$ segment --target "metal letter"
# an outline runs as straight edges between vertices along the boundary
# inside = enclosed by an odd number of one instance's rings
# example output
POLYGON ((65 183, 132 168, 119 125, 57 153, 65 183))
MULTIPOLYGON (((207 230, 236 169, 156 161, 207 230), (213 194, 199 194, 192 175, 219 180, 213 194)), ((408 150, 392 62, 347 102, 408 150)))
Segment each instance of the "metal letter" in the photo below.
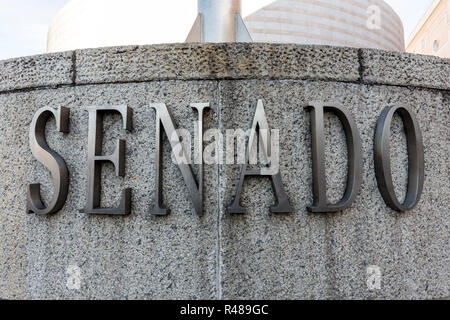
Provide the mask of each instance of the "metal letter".
POLYGON ((35 115, 32 121, 30 131, 30 146, 32 153, 38 161, 42 163, 51 173, 54 187, 54 192, 51 202, 46 206, 42 201, 40 191, 40 184, 30 184, 28 188, 27 205, 27 213, 33 213, 41 215, 57 213, 64 205, 67 197, 69 185, 69 174, 67 166, 61 155, 50 149, 46 141, 45 132, 46 123, 52 114, 56 120, 57 131, 68 133, 69 117, 69 109, 62 107, 55 109, 48 107, 43 107, 35 115))
POLYGON ((181 172, 188 189, 197 214, 203 216, 203 114, 205 109, 209 108, 209 103, 201 103, 191 104, 192 108, 197 110, 198 114, 199 131, 198 148, 200 162, 198 174, 199 178, 197 183, 194 177, 191 165, 189 163, 187 153, 176 132, 176 128, 174 124, 174 120, 170 112, 164 103, 158 103, 149 105, 156 111, 156 142, 155 165, 156 171, 155 175, 156 179, 155 198, 154 207, 150 209, 150 214, 163 216, 170 213, 169 209, 164 208, 162 198, 162 166, 161 162, 162 150, 162 139, 161 128, 163 128, 169 140, 172 150, 181 146, 181 154, 174 154, 177 160, 177 164, 181 172))
POLYGON ((270 213, 290 213, 294 212, 294 208, 290 204, 282 183, 281 175, 279 171, 275 174, 264 174, 265 170, 247 170, 250 150, 254 144, 257 126, 260 130, 262 129, 267 131, 266 139, 260 139, 267 159, 267 152, 271 149, 267 141, 271 141, 270 132, 263 104, 262 100, 258 100, 258 102, 246 152, 246 160, 243 166, 235 197, 233 201, 227 209, 228 213, 233 214, 246 214, 247 212, 245 208, 240 205, 240 199, 244 181, 247 176, 267 176, 271 178, 272 186, 275 194, 276 204, 270 207, 270 213))
POLYGON ((314 198, 313 205, 307 208, 309 212, 316 213, 328 213, 341 211, 349 207, 355 199, 359 191, 361 183, 362 165, 362 148, 360 134, 353 118, 346 108, 338 104, 317 102, 312 102, 309 107, 312 111, 311 118, 313 165, 313 190, 314 198), (324 111, 332 112, 337 115, 343 126, 346 136, 348 155, 348 166, 347 185, 345 193, 342 199, 336 204, 329 204, 327 200, 326 189, 325 161, 324 148, 324 111))
POLYGON ((106 156, 102 156, 103 124, 103 113, 112 111, 116 111, 120 113, 123 119, 124 128, 127 130, 132 130, 132 109, 124 105, 103 107, 93 106, 85 108, 89 113, 88 153, 88 175, 87 198, 86 207, 79 212, 102 215, 125 215, 131 213, 131 189, 125 189, 122 195, 119 207, 115 208, 100 208, 101 184, 101 163, 107 161, 113 163, 117 176, 125 176, 125 141, 121 140, 117 140, 117 145, 113 154, 106 156))
POLYGON ((397 211, 407 211, 411 210, 416 206, 420 199, 423 188, 424 180, 424 156, 422 136, 417 120, 407 106, 402 105, 394 107, 388 107, 384 109, 377 123, 375 138, 374 155, 376 178, 381 195, 388 206, 397 211), (393 116, 396 112, 400 115, 404 125, 407 137, 409 166, 408 167, 408 189, 403 205, 398 200, 394 190, 391 172, 390 151, 390 129, 393 116))

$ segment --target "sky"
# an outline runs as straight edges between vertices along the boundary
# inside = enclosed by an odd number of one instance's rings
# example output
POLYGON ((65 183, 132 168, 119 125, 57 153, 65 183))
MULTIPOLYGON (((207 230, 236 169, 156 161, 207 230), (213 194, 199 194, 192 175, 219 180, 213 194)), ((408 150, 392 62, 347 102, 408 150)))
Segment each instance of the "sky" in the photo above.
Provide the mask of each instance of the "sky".
MULTIPOLYGON (((53 18, 57 13, 69 0, 0 0, 0 60, 17 57, 38 54, 46 52, 47 34, 48 28, 53 18)), ((407 39, 433 0, 384 0, 389 3, 402 19, 405 29, 405 39, 407 39)), ((243 15, 249 14, 260 6, 271 2, 271 0, 243 0, 243 15)), ((141 0, 144 1, 157 1, 155 0, 141 0)), ((193 2, 195 7, 195 0, 189 0, 193 2)), ((179 0, 184 2, 188 0, 179 0)))

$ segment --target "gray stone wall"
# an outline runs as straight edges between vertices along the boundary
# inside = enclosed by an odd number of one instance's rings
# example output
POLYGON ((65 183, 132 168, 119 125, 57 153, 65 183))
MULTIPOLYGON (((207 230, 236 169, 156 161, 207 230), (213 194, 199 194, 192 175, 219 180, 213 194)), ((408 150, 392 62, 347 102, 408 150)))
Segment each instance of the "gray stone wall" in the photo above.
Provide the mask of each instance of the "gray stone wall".
MULTIPOLYGON (((373 50, 312 46, 258 44, 177 44, 167 45, 92 49, 0 61, 0 299, 272 299, 437 299, 450 296, 449 161, 449 120, 450 60, 373 50), (196 114, 187 106, 192 102, 211 102, 211 110, 205 116, 205 128, 233 129, 250 127, 258 99, 263 99, 270 127, 280 129, 281 173, 286 191, 295 210, 293 214, 277 215, 268 213, 274 199, 269 178, 247 178, 241 201, 248 210, 247 216, 228 215, 225 209, 234 196, 240 165, 205 165, 204 217, 197 217, 178 167, 170 159, 170 147, 164 138, 163 202, 173 211, 167 217, 153 217, 148 214, 155 191, 155 114, 148 104, 163 101, 172 112, 178 126, 193 130, 196 114), (309 214, 305 208, 312 203, 312 175, 310 117, 305 108, 311 100, 337 101, 346 106, 355 118, 363 143, 363 182, 360 193, 350 209, 335 214, 309 214), (376 121, 384 107, 404 102, 415 112, 423 134, 425 154, 425 183, 421 202, 412 212, 398 213, 387 207, 378 191, 373 162, 373 145, 376 121), (104 165, 102 172, 102 205, 115 207, 124 188, 132 187, 132 213, 125 217, 101 217, 79 213, 86 203, 88 113, 82 108, 91 105, 112 105, 125 104, 133 108, 133 131, 125 133, 118 115, 106 116, 103 154, 110 154, 118 137, 126 140, 126 174, 124 178, 115 177, 112 165, 104 165), (49 216, 26 215, 26 190, 29 183, 41 182, 43 199, 50 199, 53 189, 49 172, 33 158, 28 143, 29 126, 35 112, 43 106, 70 107, 70 134, 56 133, 54 119, 47 126, 47 141, 66 160, 70 173, 70 188, 66 205, 59 213, 49 216), (382 271, 381 290, 368 290, 366 270, 369 265, 378 265, 382 271), (70 290, 66 285, 71 264, 81 269, 81 290, 70 290)), ((327 181, 330 200, 338 200, 344 191, 347 165, 345 138, 341 124, 334 115, 326 115, 327 181)), ((392 126, 391 152, 393 177, 399 197, 404 196, 407 183, 407 150, 402 121, 396 116, 392 126)))

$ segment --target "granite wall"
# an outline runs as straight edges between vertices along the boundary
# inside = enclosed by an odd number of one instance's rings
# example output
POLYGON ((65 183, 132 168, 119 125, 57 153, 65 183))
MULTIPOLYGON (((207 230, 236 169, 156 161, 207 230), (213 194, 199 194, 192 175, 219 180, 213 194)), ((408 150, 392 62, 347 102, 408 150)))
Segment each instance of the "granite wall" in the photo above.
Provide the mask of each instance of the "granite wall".
MULTIPOLYGON (((258 44, 176 44, 92 49, 0 61, 0 299, 411 299, 437 299, 450 296, 450 230, 449 129, 450 61, 432 57, 372 50, 315 46, 258 44), (248 215, 230 215, 225 210, 234 195, 240 170, 239 165, 204 165, 204 217, 196 214, 178 167, 170 159, 170 148, 166 138, 163 147, 163 199, 172 212, 163 218, 149 215, 155 191, 155 114, 149 103, 164 102, 172 112, 178 126, 192 130, 197 115, 187 106, 192 102, 210 102, 212 108, 205 116, 204 128, 250 129, 258 99, 263 99, 269 125, 280 130, 281 173, 285 189, 296 212, 282 215, 270 214, 268 209, 275 201, 269 178, 247 178, 241 201, 248 210, 248 215), (350 209, 334 214, 310 214, 305 208, 312 203, 311 117, 305 108, 311 100, 336 101, 346 106, 354 117, 361 135, 363 150, 363 181, 360 193, 350 209), (385 204, 377 187, 373 159, 375 126, 382 109, 398 103, 407 104, 415 113, 423 133, 425 156, 425 183, 421 201, 413 211, 396 213, 385 204), (125 132, 118 114, 105 116, 103 154, 111 153, 118 137, 126 140, 126 177, 115 177, 113 165, 104 165, 102 171, 102 206, 116 206, 124 188, 132 188, 132 213, 127 216, 94 216, 78 212, 86 204, 88 112, 83 108, 92 105, 104 106, 126 104, 133 109, 133 131, 125 132), (31 121, 35 112, 45 106, 70 107, 70 133, 56 133, 54 119, 49 121, 46 129, 48 144, 65 159, 70 172, 70 188, 66 204, 60 212, 49 216, 26 215, 27 184, 41 182, 43 199, 50 199, 53 191, 50 173, 32 156, 28 141, 31 121), (381 289, 368 287, 368 267, 374 265, 381 271, 381 289), (80 289, 73 287, 74 270, 80 272, 80 289)), ((347 166, 345 137, 339 120, 333 114, 326 114, 326 175, 330 200, 339 200, 344 191, 347 166)), ((392 125, 391 151, 392 171, 398 197, 404 197, 407 181, 407 150, 402 121, 396 116, 392 125)))

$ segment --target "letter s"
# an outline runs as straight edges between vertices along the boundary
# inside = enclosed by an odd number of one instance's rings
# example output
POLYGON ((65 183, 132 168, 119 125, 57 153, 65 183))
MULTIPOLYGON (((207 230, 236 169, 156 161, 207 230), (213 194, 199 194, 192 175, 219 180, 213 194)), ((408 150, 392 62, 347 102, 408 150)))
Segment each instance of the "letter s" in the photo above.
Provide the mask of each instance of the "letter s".
POLYGON ((28 188, 27 213, 33 213, 41 215, 50 214, 58 212, 64 205, 67 197, 69 184, 69 174, 67 166, 63 158, 49 147, 46 141, 45 132, 46 123, 52 115, 56 118, 57 131, 68 133, 69 115, 69 109, 64 107, 56 109, 48 107, 44 107, 37 111, 32 121, 30 129, 30 148, 35 158, 40 162, 51 172, 54 188, 54 193, 51 202, 46 206, 42 201, 40 193, 40 184, 30 184, 28 188))

